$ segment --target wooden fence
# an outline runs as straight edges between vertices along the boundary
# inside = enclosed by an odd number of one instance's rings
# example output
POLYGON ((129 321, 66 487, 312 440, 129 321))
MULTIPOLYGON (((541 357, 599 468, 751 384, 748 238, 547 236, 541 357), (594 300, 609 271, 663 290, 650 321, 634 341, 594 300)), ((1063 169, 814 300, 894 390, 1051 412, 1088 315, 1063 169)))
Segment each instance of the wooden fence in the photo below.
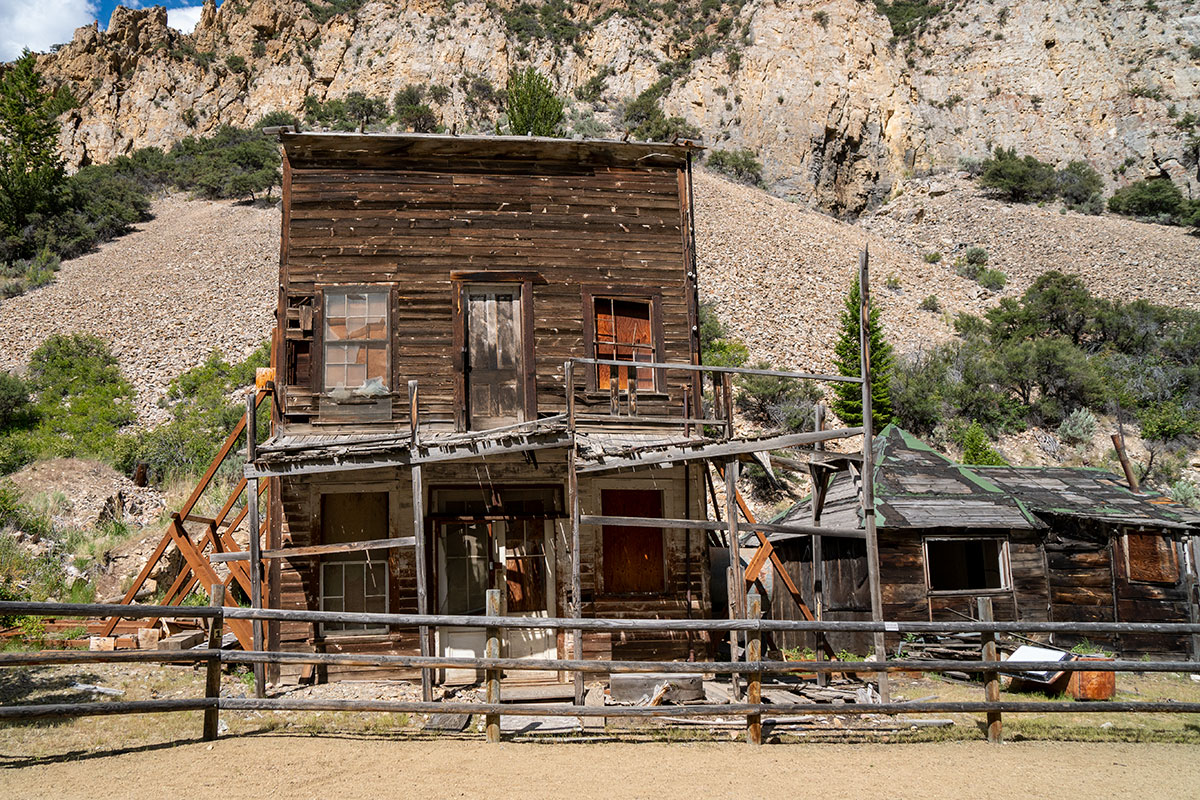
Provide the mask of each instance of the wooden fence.
MULTIPOLYGON (((1200 703, 1165 701, 1000 701, 999 673, 1043 671, 1134 672, 1200 672, 1200 661, 999 661, 995 649, 996 634, 1072 633, 1081 635, 1123 633, 1200 634, 1200 624, 1109 622, 1082 623, 965 621, 961 622, 890 622, 760 619, 761 602, 755 593, 747 597, 748 619, 687 620, 500 617, 500 590, 488 590, 488 616, 353 613, 224 607, 224 586, 214 585, 210 607, 0 602, 0 615, 149 618, 186 617, 210 620, 208 647, 184 651, 48 651, 0 654, 0 667, 66 664, 148 663, 207 664, 205 696, 191 699, 0 706, 0 722, 106 715, 204 710, 204 739, 216 738, 220 710, 374 712, 484 714, 487 741, 499 742, 501 715, 635 718, 733 716, 746 719, 747 742, 761 744, 764 713, 775 716, 949 713, 987 713, 989 741, 1000 742, 1003 713, 1200 713, 1200 703), (223 664, 299 664, 406 667, 423 669, 472 669, 484 672, 485 702, 349 700, 220 697, 220 677, 223 664), (459 657, 222 650, 220 644, 226 620, 309 622, 486 628, 485 657, 459 657), (500 674, 514 670, 564 671, 578 675, 626 673, 739 674, 746 682, 745 702, 665 706, 599 706, 501 702, 500 674), (501 658, 505 629, 548 629, 558 631, 684 631, 716 633, 743 632, 746 643, 744 661, 682 662, 501 658), (798 673, 847 673, 940 672, 949 670, 983 674, 983 700, 840 704, 765 704, 760 701, 763 675, 798 673), (981 637, 981 660, 781 661, 761 659, 761 635, 770 631, 909 633, 975 633, 981 637)), ((985 598, 979 607, 984 618, 990 609, 985 598)))

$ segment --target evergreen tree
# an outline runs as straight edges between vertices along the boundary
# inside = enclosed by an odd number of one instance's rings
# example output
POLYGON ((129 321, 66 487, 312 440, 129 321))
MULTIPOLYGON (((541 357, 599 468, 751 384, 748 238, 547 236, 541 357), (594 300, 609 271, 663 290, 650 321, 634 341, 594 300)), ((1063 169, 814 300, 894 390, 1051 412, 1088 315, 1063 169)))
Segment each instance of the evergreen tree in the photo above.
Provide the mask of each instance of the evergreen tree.
POLYGON ((0 80, 0 229, 6 237, 23 229, 33 216, 54 212, 62 204, 66 181, 64 164, 58 152, 59 125, 56 118, 63 105, 62 99, 54 93, 43 91, 32 52, 25 50, 20 58, 7 68, 0 80))
MULTIPOLYGON (((874 429, 878 431, 890 422, 893 416, 889 385, 894 359, 892 349, 884 338, 878 306, 873 304, 868 317, 868 340, 872 385, 872 414, 874 429)), ((834 363, 839 375, 860 377, 860 287, 857 278, 846 297, 840 321, 841 329, 834 351, 834 363)), ((846 425, 854 427, 861 425, 863 419, 861 385, 840 382, 833 384, 834 393, 833 410, 846 425)))
POLYGON ((532 66, 521 71, 515 71, 510 75, 507 92, 507 113, 510 132, 514 135, 561 136, 564 114, 562 100, 555 96, 549 80, 532 66))
POLYGON ((962 463, 967 465, 986 466, 1008 466, 1008 462, 993 448, 987 435, 982 426, 977 422, 973 422, 965 431, 963 441, 963 454, 962 463))

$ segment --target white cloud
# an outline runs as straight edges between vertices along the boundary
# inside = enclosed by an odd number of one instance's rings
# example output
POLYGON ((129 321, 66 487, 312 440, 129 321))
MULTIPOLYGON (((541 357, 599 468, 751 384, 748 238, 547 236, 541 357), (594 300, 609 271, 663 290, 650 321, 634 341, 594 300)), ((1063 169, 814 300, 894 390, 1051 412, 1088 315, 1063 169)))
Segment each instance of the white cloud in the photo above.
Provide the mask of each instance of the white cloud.
POLYGON ((96 19, 97 5, 91 0, 57 0, 50 2, 43 0, 0 0, 0 60, 9 61, 19 56, 24 47, 36 51, 44 51, 54 44, 70 42, 75 28, 92 23, 96 19))
POLYGON ((168 18, 168 25, 186 34, 192 32, 200 20, 203 6, 189 6, 177 8, 169 8, 167 12, 168 18))

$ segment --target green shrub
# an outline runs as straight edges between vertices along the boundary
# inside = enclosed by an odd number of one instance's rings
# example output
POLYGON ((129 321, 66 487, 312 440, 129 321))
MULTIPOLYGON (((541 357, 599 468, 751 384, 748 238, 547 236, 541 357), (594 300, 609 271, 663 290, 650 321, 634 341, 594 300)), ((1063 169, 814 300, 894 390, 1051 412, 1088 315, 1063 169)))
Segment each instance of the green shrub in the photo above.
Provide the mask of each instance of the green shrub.
POLYGON ((975 266, 982 266, 987 264, 989 259, 989 255, 985 249, 980 247, 972 246, 967 249, 964 255, 964 259, 967 264, 975 266))
POLYGON ((288 112, 280 111, 273 111, 263 116, 254 126, 258 130, 269 127, 291 127, 296 130, 300 130, 300 121, 295 115, 288 112))
POLYGON ((1161 215, 1173 217, 1179 212, 1183 203, 1182 193, 1173 182, 1165 178, 1153 178, 1139 181, 1117 190, 1108 201, 1109 210, 1122 215, 1138 217, 1157 217, 1161 215))
POLYGON ((962 463, 969 465, 986 466, 1007 466, 1008 462, 992 447, 991 442, 983 428, 978 422, 972 422, 963 435, 963 452, 962 463))
POLYGON ((745 365, 749 358, 749 351, 745 344, 731 337, 728 331, 718 318, 711 303, 702 303, 699 310, 701 350, 701 360, 703 364, 710 366, 739 367, 745 365))
POLYGON ((921 310, 932 312, 936 312, 940 311, 940 303, 936 295, 927 295, 920 303, 918 307, 921 310))
POLYGON ((936 251, 924 253, 923 260, 927 263, 933 264, 940 263, 942 259, 942 254, 936 251))
MULTIPOLYGON (((122 436, 113 449, 114 466, 130 473, 138 462, 145 462, 152 480, 159 481, 174 477, 189 477, 203 471, 214 457, 220 444, 244 413, 244 404, 239 397, 230 398, 238 390, 253 385, 256 369, 269 363, 269 345, 265 343, 243 361, 231 364, 214 351, 203 365, 183 373, 169 385, 167 396, 173 419, 148 431, 144 430, 122 436)), ((262 414, 260 425, 265 429, 267 415, 262 414)))
POLYGON ((1100 174, 1085 161, 1076 160, 1071 162, 1063 169, 1058 171, 1055 176, 1057 191, 1069 207, 1077 208, 1085 205, 1098 198, 1103 188, 1103 182, 1100 174))
POLYGON ((393 110, 395 118, 403 129, 419 133, 430 133, 436 131, 439 124, 437 116, 429 106, 423 102, 425 90, 423 85, 408 85, 393 96, 393 110))
POLYGON ((20 377, 5 371, 0 371, 0 433, 16 428, 23 428, 32 424, 34 413, 31 394, 31 387, 20 377))
POLYGON ((1193 508, 1200 509, 1200 488, 1194 483, 1190 481, 1181 479, 1171 486, 1169 494, 1172 499, 1181 504, 1193 508))
POLYGON ((510 74, 506 95, 508 100, 506 110, 510 132, 514 135, 528 135, 553 137, 561 135, 564 118, 564 102, 556 96, 548 79, 536 69, 530 67, 510 74))
POLYGON ((232 72, 237 73, 248 74, 249 70, 246 63, 245 58, 239 55, 234 54, 226 57, 225 62, 228 69, 232 72))
POLYGON ((984 288, 990 291, 1000 291, 1006 284, 1006 276, 1004 272, 998 270, 987 268, 978 269, 974 279, 984 288))
POLYGON ((1041 161, 1032 156, 1019 157, 1014 149, 996 148, 992 157, 984 161, 978 182, 981 187, 995 190, 1001 197, 1014 202, 1027 202, 1052 199, 1057 191, 1056 173, 1052 165, 1041 161))
POLYGON ((1097 427, 1097 419, 1091 411, 1085 408, 1077 408, 1068 415, 1059 426, 1058 434, 1061 439, 1071 444, 1080 444, 1090 442, 1096 433, 1097 427))
POLYGON ((911 36, 924 27, 928 20, 940 13, 943 9, 942 4, 921 2, 920 0, 875 0, 875 6, 879 13, 887 18, 894 36, 900 38, 911 36))
POLYGON ((754 151, 748 148, 741 148, 734 150, 711 150, 705 164, 711 169, 753 186, 764 186, 762 174, 763 166, 758 160, 754 151))
POLYGON ((667 117, 661 108, 660 99, 662 88, 656 84, 642 93, 638 97, 626 104, 622 117, 623 123, 633 138, 644 141, 671 141, 677 138, 695 139, 699 137, 699 130, 681 117, 667 117))
MULTIPOLYGON (((774 430, 796 432, 812 428, 814 407, 824 396, 820 389, 814 382, 782 377, 758 375, 738 375, 736 379, 737 391, 736 404, 749 419, 774 430)), ((765 361, 751 365, 754 369, 775 370, 773 366, 765 361)))
POLYGON ((187 137, 177 143, 169 153, 171 182, 176 186, 207 199, 255 198, 258 193, 267 193, 280 182, 280 158, 276 144, 258 130, 244 130, 225 125, 220 127, 210 138, 187 137))

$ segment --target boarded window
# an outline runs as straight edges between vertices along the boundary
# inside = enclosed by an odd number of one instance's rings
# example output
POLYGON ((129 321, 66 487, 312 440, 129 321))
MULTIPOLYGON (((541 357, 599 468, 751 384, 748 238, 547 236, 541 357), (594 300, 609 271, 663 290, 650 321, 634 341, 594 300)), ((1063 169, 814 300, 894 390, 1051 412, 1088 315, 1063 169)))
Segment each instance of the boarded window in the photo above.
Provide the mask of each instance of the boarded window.
MULTIPOLYGON (((652 363, 655 359, 652 319, 652 303, 648 300, 634 300, 594 297, 595 331, 594 352, 597 359, 652 363)), ((602 390, 610 386, 610 370, 617 370, 619 387, 623 391, 627 388, 629 369, 599 364, 597 371, 598 388, 602 390)), ((653 370, 646 369, 637 371, 636 386, 638 390, 652 391, 655 386, 653 370)))
POLYGON ((357 391, 363 394, 382 393, 389 389, 387 308, 388 293, 384 291, 325 291, 324 352, 324 392, 357 391))
POLYGON ((1170 537, 1154 534, 1131 533, 1124 537, 1127 562, 1128 580, 1161 583, 1176 583, 1179 579, 1179 567, 1175 545, 1170 537))
MULTIPOLYGON (((605 525, 602 532, 602 553, 604 589, 609 594, 657 593, 665 589, 663 530, 658 528, 605 525)), ((658 490, 635 490, 615 489, 601 491, 602 514, 606 516, 620 516, 654 518, 662 518, 662 493, 658 490)))
POLYGON ((1002 539, 927 539, 925 545, 930 591, 1000 590, 1007 588, 1006 550, 1002 539))
MULTIPOLYGON (((344 553, 325 554, 321 559, 321 610, 332 611, 386 613, 388 609, 388 573, 386 551, 355 551, 344 553)), ((321 544, 343 544, 388 538, 388 494, 384 492, 324 494, 321 499, 321 544)), ((385 631, 387 626, 343 623, 321 623, 325 634, 356 634, 385 631)))

